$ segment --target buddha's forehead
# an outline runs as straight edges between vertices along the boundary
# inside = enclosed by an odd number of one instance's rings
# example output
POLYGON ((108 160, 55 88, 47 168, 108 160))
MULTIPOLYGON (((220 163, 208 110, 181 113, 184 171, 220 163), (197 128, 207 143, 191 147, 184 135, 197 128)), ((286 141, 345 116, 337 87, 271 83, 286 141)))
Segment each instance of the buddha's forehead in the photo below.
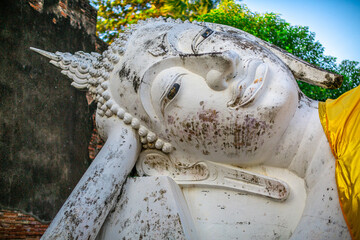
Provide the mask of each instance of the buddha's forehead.
POLYGON ((166 58, 183 54, 192 54, 191 44, 198 33, 206 27, 195 24, 187 23, 181 23, 181 24, 161 22, 162 23, 157 23, 147 24, 137 29, 137 30, 129 40, 126 50, 125 56, 128 62, 134 60, 137 64, 142 63, 142 71, 146 68, 145 66, 149 63, 153 64, 166 58))
POLYGON ((132 45, 140 48, 145 52, 149 53, 154 56, 174 55, 184 53, 192 53, 191 44, 193 40, 202 30, 207 28, 206 26, 202 26, 197 24, 187 23, 168 23, 164 22, 162 23, 152 24, 148 24, 140 28, 136 32, 133 37, 132 45))
POLYGON ((256 54, 257 52, 266 50, 262 47, 247 34, 242 34, 242 32, 231 27, 210 23, 206 23, 206 25, 187 24, 175 26, 172 30, 167 33, 167 40, 170 47, 180 54, 198 54, 219 52, 223 52, 227 50, 238 50, 239 53, 246 52, 256 54))
POLYGON ((147 24, 137 29, 131 38, 126 51, 126 61, 129 63, 134 62, 132 69, 138 69, 140 76, 151 65, 168 57, 179 56, 186 54, 198 54, 219 52, 223 52, 227 50, 236 50, 242 58, 252 58, 256 57, 277 59, 271 52, 258 44, 253 36, 246 34, 241 31, 231 27, 210 23, 203 24, 183 23, 173 23, 161 22, 157 23, 147 24))

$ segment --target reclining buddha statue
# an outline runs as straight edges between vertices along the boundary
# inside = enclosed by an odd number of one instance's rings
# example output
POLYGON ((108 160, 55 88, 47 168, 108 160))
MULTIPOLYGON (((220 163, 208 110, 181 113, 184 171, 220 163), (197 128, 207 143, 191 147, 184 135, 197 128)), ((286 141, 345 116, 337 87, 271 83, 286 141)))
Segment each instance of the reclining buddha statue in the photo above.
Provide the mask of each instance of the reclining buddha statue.
POLYGON ((42 239, 352 239, 359 239, 359 185, 356 185, 360 169, 352 159, 359 159, 359 139, 356 135, 360 130, 354 123, 359 114, 356 96, 360 96, 359 89, 354 89, 338 99, 320 103, 306 97, 299 89, 295 79, 326 88, 336 88, 341 85, 342 77, 313 66, 274 46, 238 29, 213 23, 201 23, 159 18, 140 22, 125 30, 103 54, 78 52, 74 54, 57 52, 53 53, 33 48, 37 52, 47 57, 71 79, 74 87, 89 91, 97 102, 96 119, 98 131, 106 143, 52 222, 42 239))

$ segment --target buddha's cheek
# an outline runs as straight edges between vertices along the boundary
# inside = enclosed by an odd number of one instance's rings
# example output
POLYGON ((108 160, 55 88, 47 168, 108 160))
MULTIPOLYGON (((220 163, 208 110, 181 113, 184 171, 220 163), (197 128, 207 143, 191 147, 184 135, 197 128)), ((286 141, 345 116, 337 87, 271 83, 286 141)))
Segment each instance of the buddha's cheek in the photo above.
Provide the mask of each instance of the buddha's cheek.
POLYGON ((194 114, 189 114, 186 116, 178 116, 175 114, 167 116, 167 125, 170 137, 176 148, 180 148, 181 150, 198 156, 202 158, 206 155, 206 160, 218 161, 226 156, 230 162, 231 160, 254 155, 257 150, 261 148, 265 140, 269 138, 272 132, 273 124, 256 118, 251 115, 238 115, 234 116, 230 114, 222 114, 218 111, 213 109, 203 109, 194 114))

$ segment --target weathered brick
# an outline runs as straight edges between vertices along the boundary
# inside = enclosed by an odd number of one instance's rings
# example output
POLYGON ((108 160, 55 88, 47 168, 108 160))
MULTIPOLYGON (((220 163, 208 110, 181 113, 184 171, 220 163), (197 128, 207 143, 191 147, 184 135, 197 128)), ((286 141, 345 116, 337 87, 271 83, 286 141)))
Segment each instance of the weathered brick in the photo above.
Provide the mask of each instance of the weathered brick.
POLYGON ((67 5, 64 3, 60 1, 59 4, 60 7, 65 10, 67 9, 67 5))
POLYGON ((30 215, 25 214, 19 211, 0 210, 0 239, 39 239, 47 229, 48 225, 36 220, 30 215))

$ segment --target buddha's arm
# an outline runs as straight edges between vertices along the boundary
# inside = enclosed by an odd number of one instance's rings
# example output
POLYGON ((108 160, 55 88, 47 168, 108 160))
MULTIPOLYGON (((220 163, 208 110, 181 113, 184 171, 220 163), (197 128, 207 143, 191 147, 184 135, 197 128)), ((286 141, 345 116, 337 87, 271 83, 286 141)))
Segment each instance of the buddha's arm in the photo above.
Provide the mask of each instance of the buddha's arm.
POLYGON ((106 217, 113 206, 118 196, 126 178, 133 167, 136 161, 139 151, 139 143, 132 129, 124 124, 120 124, 112 130, 104 146, 77 185, 60 210, 41 239, 95 239, 106 217))

